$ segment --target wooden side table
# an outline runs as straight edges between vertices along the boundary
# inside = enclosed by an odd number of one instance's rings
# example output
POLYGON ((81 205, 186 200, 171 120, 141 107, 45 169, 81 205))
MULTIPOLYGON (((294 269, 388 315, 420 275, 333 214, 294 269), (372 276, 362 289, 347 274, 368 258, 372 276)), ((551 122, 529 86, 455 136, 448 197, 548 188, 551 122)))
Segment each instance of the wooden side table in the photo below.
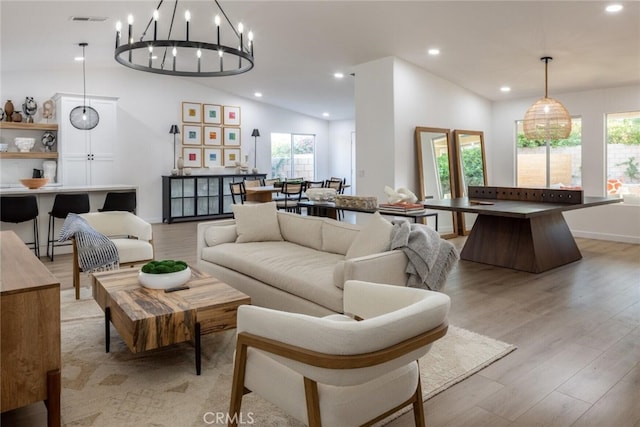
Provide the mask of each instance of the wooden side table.
POLYGON ((2 264, 0 286, 0 373, 1 382, 0 413, 44 400, 48 410, 48 426, 60 426, 61 364, 60 299, 60 283, 32 253, 18 236, 12 231, 1 231, 0 236, 0 264, 2 264))

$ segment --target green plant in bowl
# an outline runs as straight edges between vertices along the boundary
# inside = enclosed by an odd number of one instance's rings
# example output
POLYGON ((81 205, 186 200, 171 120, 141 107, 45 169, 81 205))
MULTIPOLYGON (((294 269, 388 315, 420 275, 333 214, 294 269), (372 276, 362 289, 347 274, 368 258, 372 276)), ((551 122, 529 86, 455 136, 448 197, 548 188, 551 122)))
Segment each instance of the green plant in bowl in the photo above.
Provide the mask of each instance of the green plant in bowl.
POLYGON ((188 267, 186 262, 179 260, 161 260, 157 261, 151 261, 146 264, 141 268, 142 272, 150 274, 162 274, 173 273, 185 270, 188 267))

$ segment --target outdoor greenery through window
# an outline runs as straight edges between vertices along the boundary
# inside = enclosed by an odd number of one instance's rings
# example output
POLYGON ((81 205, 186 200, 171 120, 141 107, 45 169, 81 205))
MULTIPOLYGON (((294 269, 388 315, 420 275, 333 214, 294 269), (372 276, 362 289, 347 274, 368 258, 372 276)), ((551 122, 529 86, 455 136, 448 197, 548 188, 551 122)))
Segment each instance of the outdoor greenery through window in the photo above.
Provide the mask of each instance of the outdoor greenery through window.
POLYGON ((525 138, 521 121, 517 121, 517 186, 522 187, 577 188, 581 188, 582 182, 581 161, 582 157, 581 118, 573 118, 571 133, 567 139, 541 140, 529 140, 525 138), (549 182, 547 182, 547 165, 549 165, 549 182))
POLYGON ((315 176, 315 135, 305 134, 271 133, 271 177, 284 179, 299 178, 313 181, 315 176))
POLYGON ((625 202, 631 197, 640 199, 640 111, 633 112, 608 114, 606 118, 607 164, 607 193, 612 195, 621 194, 625 196, 625 202))

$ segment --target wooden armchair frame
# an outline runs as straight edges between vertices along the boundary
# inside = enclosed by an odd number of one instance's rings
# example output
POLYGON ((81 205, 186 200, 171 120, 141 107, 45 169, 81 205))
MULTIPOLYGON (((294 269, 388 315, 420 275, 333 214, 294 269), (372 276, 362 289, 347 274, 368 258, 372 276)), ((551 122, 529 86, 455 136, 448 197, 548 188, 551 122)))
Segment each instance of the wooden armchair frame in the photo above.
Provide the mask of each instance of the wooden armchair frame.
MULTIPOLYGON (((235 427, 240 413, 243 395, 252 392, 244 386, 247 357, 247 349, 251 347, 279 356, 316 367, 331 369, 354 369, 370 367, 390 361, 432 343, 446 334, 449 324, 445 322, 435 328, 391 346, 373 352, 353 355, 337 355, 322 353, 244 332, 238 332, 229 415, 232 421, 229 425, 235 427)), ((421 385, 418 375, 418 385, 412 397, 399 405, 367 422, 363 426, 369 426, 383 419, 409 404, 413 406, 415 425, 421 427, 425 425, 421 385)), ((321 420, 317 382, 304 376, 304 385, 309 427, 321 427, 321 420)))

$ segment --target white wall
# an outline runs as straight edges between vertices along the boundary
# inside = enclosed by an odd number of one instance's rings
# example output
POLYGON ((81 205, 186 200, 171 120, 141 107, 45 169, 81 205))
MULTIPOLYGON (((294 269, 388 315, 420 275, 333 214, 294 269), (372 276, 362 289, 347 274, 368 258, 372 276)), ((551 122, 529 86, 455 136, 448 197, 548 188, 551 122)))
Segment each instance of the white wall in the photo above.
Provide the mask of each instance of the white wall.
POLYGON ((364 177, 357 176, 358 194, 375 196, 384 201, 384 185, 395 188, 406 186, 415 192, 419 190, 414 134, 416 126, 484 131, 486 144, 492 144, 491 123, 491 103, 485 99, 413 65, 396 58, 391 57, 360 65, 356 69, 356 90, 357 170, 366 172, 364 177))
POLYGON ((325 174, 320 174, 321 170, 318 168, 318 178, 335 176, 336 177, 346 178, 351 187, 344 192, 349 195, 355 188, 353 184, 352 171, 352 157, 351 141, 352 135, 355 131, 355 120, 343 120, 341 121, 334 121, 330 122, 329 131, 329 147, 327 160, 325 163, 325 174))
MULTIPOLYGON (((91 94, 118 97, 118 138, 113 144, 117 167, 113 172, 114 183, 134 184, 139 187, 139 215, 151 222, 161 222, 161 176, 168 174, 173 165, 173 136, 168 133, 171 124, 181 124, 181 101, 241 106, 241 136, 243 156, 249 154, 250 164, 253 164, 254 139, 250 136, 253 128, 258 128, 262 136, 257 140, 258 168, 261 173, 270 173, 270 132, 315 133, 319 172, 323 176, 330 171, 326 166, 329 150, 329 126, 328 122, 232 95, 200 85, 197 79, 187 79, 140 72, 120 67, 104 69, 87 69, 87 92, 91 94)), ((2 100, 12 99, 15 105, 21 104, 26 96, 33 96, 39 104, 58 92, 82 93, 82 74, 53 70, 41 71, 22 71, 18 73, 5 73, 1 76, 2 100)), ((58 116, 57 120, 67 120, 58 116)), ((27 174, 31 175, 31 165, 27 174)))
MULTIPOLYGON (((604 196, 606 192, 605 114, 640 110, 640 85, 619 88, 550 95, 561 101, 573 116, 582 118, 582 185, 586 196, 604 196)), ((493 135, 492 144, 487 144, 487 157, 491 159, 489 175, 491 185, 515 186, 516 151, 515 142, 515 122, 522 119, 527 109, 538 98, 528 98, 494 103, 491 126, 493 135)), ((574 235, 582 237, 640 243, 640 206, 618 204, 608 206, 578 210, 565 213, 565 217, 574 235)))

